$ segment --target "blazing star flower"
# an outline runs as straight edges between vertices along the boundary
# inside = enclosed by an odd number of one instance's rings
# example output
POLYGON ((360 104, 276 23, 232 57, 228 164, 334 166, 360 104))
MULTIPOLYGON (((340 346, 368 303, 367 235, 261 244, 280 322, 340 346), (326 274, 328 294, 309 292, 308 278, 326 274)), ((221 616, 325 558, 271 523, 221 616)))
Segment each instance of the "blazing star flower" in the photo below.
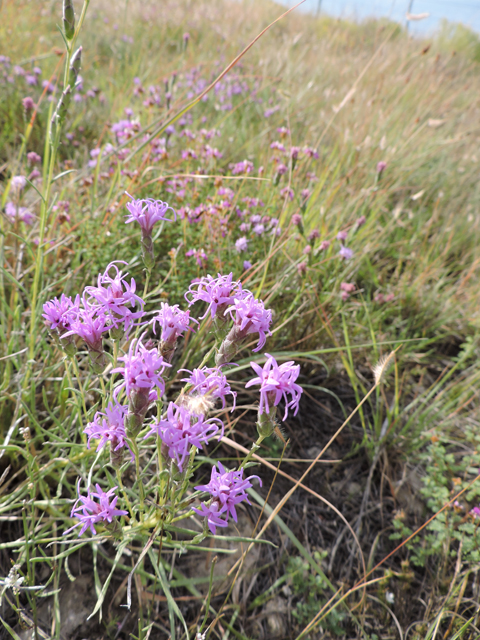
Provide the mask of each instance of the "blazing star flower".
POLYGON ((31 152, 27 153, 27 159, 29 164, 32 165, 36 164, 41 162, 42 159, 40 155, 39 155, 35 152, 31 152))
POLYGON ((250 293, 241 299, 235 298, 234 303, 227 309, 225 313, 229 313, 235 323, 235 328, 242 340, 247 334, 258 333, 259 337, 257 348, 252 350, 255 352, 260 350, 265 345, 266 339, 266 335, 272 335, 269 329, 272 321, 272 311, 265 309, 263 301, 254 299, 254 295, 250 293))
MULTIPOLYGON (((187 377, 181 380, 190 384, 193 386, 188 392, 194 401, 196 396, 200 396, 204 399, 209 397, 213 400, 220 398, 222 402, 222 408, 225 408, 226 401, 225 400, 226 395, 233 395, 233 405, 232 412, 235 408, 236 398, 237 393, 232 391, 225 375, 218 368, 209 368, 205 366, 201 369, 185 370, 181 370, 191 374, 187 377)), ((194 403, 193 401, 190 405, 191 407, 194 403)), ((200 401, 198 406, 202 406, 200 401)))
POLYGON ((60 336, 71 330, 72 324, 78 317, 80 302, 78 294, 74 302, 68 297, 62 294, 60 300, 55 298, 47 302, 43 305, 43 316, 45 324, 50 331, 56 330, 60 336))
POLYGON ((248 242, 247 238, 244 236, 240 238, 235 242, 235 247, 238 253, 239 252, 240 253, 247 250, 248 246, 248 242))
POLYGON ((21 221, 28 225, 32 225, 35 219, 35 215, 31 211, 24 207, 19 207, 10 201, 5 204, 5 213, 10 222, 13 223, 17 220, 21 221))
POLYGON ((228 305, 232 303, 235 298, 242 298, 251 293, 247 290, 243 290, 240 281, 233 281, 233 272, 228 275, 219 275, 216 279, 209 275, 190 285, 189 290, 185 295, 186 300, 190 305, 194 304, 197 300, 202 300, 208 304, 207 309, 201 319, 205 318, 210 311, 212 319, 217 315, 222 317, 228 305), (192 297, 191 300, 187 297, 190 293, 192 297))
POLYGON ((125 223, 138 222, 142 229, 146 233, 151 234, 155 223, 162 220, 168 221, 172 221, 176 220, 176 213, 167 203, 149 198, 145 199, 135 199, 127 193, 133 202, 128 202, 126 206, 130 214, 126 218, 125 223), (165 215, 169 211, 173 212, 173 220, 165 215))
POLYGON ((252 267, 252 263, 250 262, 251 261, 245 260, 243 264, 244 271, 250 269, 252 267))
POLYGON ((24 189, 27 183, 26 178, 27 177, 20 175, 16 175, 18 176, 13 176, 11 180, 11 189, 13 193, 17 193, 24 189))
POLYGON ((94 525, 100 522, 111 524, 116 516, 128 515, 127 511, 115 509, 118 498, 115 494, 116 486, 105 492, 96 484, 96 493, 89 488, 86 497, 80 495, 78 483, 77 488, 78 499, 73 506, 70 517, 79 519, 79 522, 65 532, 64 535, 68 533, 80 525, 79 538, 89 527, 92 534, 96 535, 96 531, 94 525))
POLYGON ((387 167, 387 163, 384 161, 379 161, 376 166, 376 171, 378 175, 381 175, 386 168, 387 167))
POLYGON ((156 389, 160 390, 160 395, 163 395, 165 388, 165 382, 161 376, 166 367, 170 366, 158 352, 155 348, 149 349, 142 343, 141 338, 132 340, 127 354, 118 358, 120 360, 124 362, 124 366, 112 369, 111 373, 121 373, 125 379, 115 390, 114 396, 116 397, 123 388, 128 398, 135 392, 148 393, 152 401, 158 398, 156 389))
POLYGON ((241 175, 250 173, 253 170, 254 166, 252 162, 247 160, 238 163, 233 166, 232 171, 232 175, 241 175))
POLYGON ((252 487, 251 479, 256 478, 262 486, 260 478, 256 475, 245 478, 243 477, 244 469, 233 471, 227 471, 220 462, 217 462, 218 468, 212 467, 211 478, 209 484, 196 486, 195 489, 209 493, 212 499, 209 504, 202 503, 199 509, 193 508, 194 512, 203 517, 206 517, 209 529, 215 535, 217 526, 222 527, 227 527, 230 515, 237 523, 236 505, 244 501, 250 504, 246 490, 252 487))
POLYGON ((280 191, 280 195, 284 198, 288 198, 289 200, 293 200, 294 196, 294 190, 288 186, 283 188, 280 191))
POLYGON ((94 420, 85 427, 84 432, 88 437, 87 448, 90 448, 90 441, 93 439, 99 439, 96 451, 101 450, 107 442, 110 442, 111 450, 115 452, 126 447, 130 452, 133 460, 133 453, 127 443, 126 439, 125 420, 128 410, 128 406, 110 402, 107 407, 105 413, 99 412, 95 413, 94 420))
POLYGON ((30 97, 28 96, 22 99, 22 104, 26 112, 32 111, 35 107, 36 106, 34 100, 30 97))
POLYGON ((105 365, 105 360, 103 346, 103 334, 109 330, 108 317, 101 308, 90 305, 84 294, 76 318, 72 320, 70 330, 63 334, 62 339, 72 335, 76 335, 82 338, 86 344, 88 349, 93 369, 97 374, 103 372, 105 365))
POLYGON ((224 429, 223 422, 215 417, 205 421, 204 416, 192 413, 185 408, 170 401, 167 411, 166 419, 162 419, 152 426, 146 438, 152 435, 158 435, 167 449, 169 457, 175 460, 179 470, 183 472, 183 466, 192 446, 202 449, 204 445, 221 430, 220 438, 223 437, 224 429))
POLYGON ((259 416, 263 413, 269 414, 271 406, 277 406, 283 397, 286 404, 283 420, 287 418, 289 408, 295 408, 294 415, 298 412, 298 408, 301 395, 303 391, 301 387, 295 382, 300 372, 300 365, 295 365, 293 361, 286 362, 278 365, 275 359, 267 353, 267 360, 263 368, 253 362, 249 363, 258 376, 247 383, 246 388, 258 384, 260 385, 260 393, 259 416), (291 400, 288 402, 287 394, 291 395, 291 400))
POLYGON ((339 256, 340 257, 346 260, 352 259, 354 254, 351 249, 346 247, 342 245, 342 246, 338 254, 339 256))
POLYGON ((198 321, 190 317, 190 310, 182 311, 178 305, 172 305, 162 302, 160 312, 152 319, 153 331, 156 335, 156 322, 161 329, 161 340, 170 343, 175 342, 184 332, 191 328, 190 324, 192 321, 198 323, 198 321))
POLYGON ((126 281, 128 274, 123 275, 115 263, 128 264, 123 261, 114 261, 109 264, 104 273, 98 275, 98 287, 88 286, 85 289, 86 294, 94 299, 100 309, 110 318, 112 325, 115 329, 122 325, 126 333, 135 325, 134 321, 140 318, 144 315, 144 301, 135 293, 136 289, 136 283, 132 277, 130 284, 126 281), (115 273, 112 279, 110 273, 113 269, 115 273), (132 307, 140 308, 136 311, 132 311, 132 307))

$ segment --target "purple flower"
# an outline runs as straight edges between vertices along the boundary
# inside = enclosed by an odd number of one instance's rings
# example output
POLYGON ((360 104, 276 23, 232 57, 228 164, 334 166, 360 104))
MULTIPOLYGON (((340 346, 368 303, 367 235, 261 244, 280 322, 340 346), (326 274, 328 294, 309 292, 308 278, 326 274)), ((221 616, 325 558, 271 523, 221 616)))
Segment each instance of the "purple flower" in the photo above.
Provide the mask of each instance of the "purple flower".
POLYGON ((82 338, 90 350, 96 352, 103 352, 103 348, 102 344, 103 334, 109 330, 108 317, 102 309, 98 307, 90 305, 84 295, 82 299, 82 306, 79 306, 77 317, 71 321, 71 328, 63 337, 71 335, 76 335, 82 338))
POLYGON ((252 263, 250 262, 251 261, 245 260, 243 264, 244 271, 250 269, 252 267, 252 263))
POLYGON ((261 480, 257 476, 243 477, 244 469, 233 471, 227 471, 219 461, 217 464, 218 468, 212 467, 211 478, 209 484, 196 486, 195 489, 201 491, 205 491, 210 494, 211 498, 210 504, 202 503, 199 509, 193 508, 194 512, 203 517, 206 517, 209 529, 215 535, 217 526, 222 527, 227 527, 230 515, 237 523, 236 505, 244 501, 250 504, 246 491, 253 486, 250 481, 254 478, 258 479, 261 487, 261 480))
POLYGON ((351 249, 344 246, 342 246, 338 254, 339 256, 340 257, 346 260, 348 260, 352 258, 354 254, 352 250, 351 249))
POLYGON ((31 152, 27 153, 27 158, 28 162, 30 165, 34 165, 41 162, 42 159, 40 155, 39 155, 35 152, 31 152))
MULTIPOLYGON (((232 391, 225 375, 217 368, 212 369, 205 366, 201 369, 183 370, 191 375, 181 380, 190 384, 193 386, 188 392, 195 400, 195 395, 214 400, 218 398, 222 400, 222 408, 225 408, 226 401, 225 400, 226 395, 233 395, 233 405, 232 412, 235 408, 236 398, 237 393, 232 391)), ((192 403, 190 403, 190 407, 193 408, 192 403)), ((198 403, 201 407, 201 403, 198 403)))
POLYGON ((249 290, 243 290, 240 281, 233 281, 233 272, 228 275, 220 275, 219 273, 217 278, 208 275, 189 287, 189 291, 185 295, 186 300, 190 305, 194 304, 197 300, 201 300, 209 304, 204 315, 200 318, 203 319, 210 311, 212 319, 217 315, 223 316, 224 312, 228 305, 232 304, 234 298, 242 298, 250 294, 249 290), (217 314, 217 309, 220 307, 221 314, 217 314), (191 294, 192 298, 190 301, 187 294, 191 294))
POLYGON ((249 292, 248 295, 240 299, 235 298, 233 303, 225 312, 230 314, 235 323, 235 328, 239 338, 243 338, 252 333, 259 333, 259 339, 257 348, 252 350, 255 352, 260 350, 265 345, 266 339, 266 334, 271 335, 270 328, 272 320, 272 311, 265 308, 263 301, 255 299, 252 293, 249 292))
POLYGON ((78 294, 74 302, 68 297, 62 294, 60 300, 55 298, 47 302, 43 305, 43 316, 45 324, 50 331, 56 330, 61 336, 72 328, 72 324, 77 318, 79 311, 80 299, 78 294))
POLYGON ((257 235, 261 235, 263 234, 265 230, 265 226, 261 223, 259 223, 254 226, 253 230, 257 235))
POLYGON ((165 383, 161 376, 166 367, 170 366, 158 352, 155 348, 149 349, 141 342, 141 338, 137 339, 133 339, 130 345, 128 353, 118 359, 124 362, 124 366, 112 369, 111 373, 121 373, 125 379, 115 390, 114 396, 117 397, 121 389, 125 388, 126 395, 130 398, 133 393, 139 392, 144 395, 148 393, 150 402, 158 398, 158 393, 155 388, 160 389, 160 395, 163 395, 165 388, 165 383))
POLYGON ((318 229, 313 229, 309 234, 307 238, 310 243, 312 243, 317 239, 320 237, 320 233, 318 229))
POLYGON ((190 317, 190 310, 182 311, 178 305, 172 305, 162 302, 161 308, 156 316, 152 319, 153 331, 156 335, 156 322, 161 329, 161 340, 168 343, 174 343, 184 332, 191 328, 190 324, 192 321, 198 323, 198 321, 190 317))
POLYGON ((22 102, 23 106, 26 112, 32 111, 35 107, 36 106, 32 98, 28 96, 24 98, 23 97, 22 102))
POLYGON ((115 509, 118 498, 115 494, 116 486, 105 492, 96 484, 96 493, 89 488, 86 497, 80 495, 78 483, 77 488, 78 499, 73 506, 70 516, 76 518, 80 521, 65 532, 64 535, 68 533, 78 526, 81 526, 79 537, 89 528, 94 536, 96 532, 94 525, 100 522, 108 523, 112 523, 115 516, 128 515, 127 511, 115 509))
POLYGON ((356 220, 355 224, 357 228, 359 228, 364 225, 366 221, 366 217, 363 215, 356 220))
POLYGON ((12 224, 17 220, 21 221, 28 225, 32 225, 35 219, 35 215, 31 211, 25 207, 19 207, 14 204, 15 203, 8 201, 5 206, 5 213, 7 217, 12 224))
POLYGON ((100 439, 96 451, 101 450, 107 442, 110 442, 112 451, 117 451, 125 447, 129 450, 133 459, 133 454, 128 445, 126 439, 125 420, 128 410, 128 406, 110 402, 104 413, 97 411, 92 422, 88 423, 83 432, 88 435, 87 447, 90 448, 90 441, 93 439, 100 439))
POLYGON ((275 359, 267 353, 267 360, 263 368, 253 362, 249 363, 258 376, 249 381, 245 386, 247 388, 253 385, 260 384, 260 395, 259 414, 266 413, 270 413, 270 405, 277 406, 283 397, 286 404, 283 420, 287 418, 289 408, 295 408, 294 415, 298 412, 298 408, 301 395, 303 391, 301 387, 295 382, 300 372, 300 365, 295 365, 293 361, 286 362, 278 365, 275 359), (287 394, 291 395, 291 400, 288 402, 287 394))
POLYGON ((285 146, 280 142, 278 141, 274 141, 270 146, 271 149, 274 149, 284 153, 286 152, 285 146))
POLYGON ((287 198, 290 200, 293 200, 294 196, 294 190, 291 188, 287 186, 280 190, 280 193, 282 197, 287 198))
POLYGON ((222 421, 216 418, 205 420, 203 415, 194 414, 183 407, 170 402, 167 411, 166 419, 162 419, 153 425, 146 438, 152 435, 158 435, 167 449, 169 457, 175 460, 179 470, 183 472, 183 466, 192 446, 202 449, 204 445, 221 430, 221 438, 225 430, 222 421))
POLYGON ((176 213, 167 203, 149 198, 145 199, 135 199, 127 193, 132 200, 132 202, 127 203, 126 206, 130 214, 127 217, 125 223, 127 224, 135 221, 139 223, 143 231, 151 235, 154 224, 160 220, 173 221, 171 218, 165 217, 168 211, 172 212, 176 221, 176 213))
POLYGON ((98 307, 111 321, 112 327, 117 328, 122 324, 126 334, 135 325, 134 321, 140 318, 144 315, 144 301, 135 293, 136 289, 135 279, 131 278, 130 285, 126 280, 128 273, 123 275, 115 263, 128 264, 123 261, 114 261, 109 264, 104 273, 98 275, 97 287, 89 286, 85 287, 85 292, 89 297, 94 299, 98 307), (112 270, 115 272, 113 277, 109 274, 112 270), (139 309, 134 312, 132 308, 139 309))
POLYGON ((25 188, 25 187, 27 183, 26 177, 21 175, 16 175, 18 176, 13 176, 11 180, 11 189, 13 193, 18 193, 25 188))
POLYGON ((343 243, 346 240, 348 236, 348 232, 344 230, 338 232, 336 237, 337 239, 338 240, 343 243))
POLYGON ((240 238, 235 242, 235 247, 236 249, 239 253, 247 250, 248 246, 248 242, 247 238, 244 236, 240 238))
POLYGON ((232 175, 236 175, 247 174, 253 171, 254 167, 253 163, 251 161, 245 160, 236 164, 232 167, 232 175))
POLYGON ((303 223, 302 216, 299 214, 293 214, 291 218, 291 221, 293 225, 298 226, 300 227, 303 223))
POLYGON ((381 175, 386 168, 387 167, 387 163, 384 161, 379 161, 376 166, 376 171, 378 175, 381 175))
POLYGON ((327 240, 325 240, 320 243, 319 248, 320 251, 323 251, 329 248, 331 244, 331 242, 327 240))
POLYGON ((317 151, 311 147, 305 146, 302 151, 307 157, 312 158, 319 159, 319 155, 317 151))

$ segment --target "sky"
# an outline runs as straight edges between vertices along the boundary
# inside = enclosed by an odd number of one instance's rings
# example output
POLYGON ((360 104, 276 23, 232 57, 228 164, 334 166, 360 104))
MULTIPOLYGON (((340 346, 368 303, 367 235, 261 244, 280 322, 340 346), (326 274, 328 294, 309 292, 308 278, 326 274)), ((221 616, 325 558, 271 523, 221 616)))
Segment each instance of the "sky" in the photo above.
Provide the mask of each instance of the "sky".
MULTIPOLYGON (((453 22, 460 22, 474 30, 480 34, 480 0, 308 0, 301 6, 302 10, 316 12, 320 3, 321 11, 332 16, 359 19, 373 16, 377 17, 384 16, 405 24, 405 15, 411 1, 412 5, 411 13, 418 14, 427 12, 431 16, 419 22, 411 22, 409 28, 411 32, 426 35, 435 31, 443 18, 453 22)), ((297 3, 293 0, 279 0, 290 7, 297 3)))

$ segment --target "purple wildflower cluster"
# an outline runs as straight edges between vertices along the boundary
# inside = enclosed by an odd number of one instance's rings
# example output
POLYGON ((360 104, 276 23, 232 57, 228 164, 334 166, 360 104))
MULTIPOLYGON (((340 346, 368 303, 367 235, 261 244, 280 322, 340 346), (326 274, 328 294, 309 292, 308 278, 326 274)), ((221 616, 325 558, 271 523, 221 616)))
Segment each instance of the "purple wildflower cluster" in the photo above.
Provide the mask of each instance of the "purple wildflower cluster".
POLYGON ((144 302, 136 293, 136 284, 134 279, 127 281, 128 274, 122 274, 116 263, 127 264, 121 260, 109 264, 103 274, 99 274, 96 286, 87 286, 81 296, 77 295, 74 301, 63 294, 60 299, 56 298, 43 304, 43 317, 46 326, 64 347, 73 347, 73 337, 77 336, 84 341, 90 354, 93 367, 97 373, 101 373, 105 367, 104 344, 104 335, 110 331, 112 338, 118 339, 128 335, 132 328, 138 326, 138 321, 144 316, 144 302))
POLYGON ((79 521, 72 527, 63 533, 67 534, 75 528, 81 526, 79 533, 79 537, 89 528, 93 535, 97 534, 94 524, 102 523, 107 527, 113 523, 115 517, 129 514, 124 510, 116 509, 116 504, 119 498, 115 494, 116 486, 105 492, 101 489, 100 485, 96 483, 96 491, 87 490, 87 496, 81 496, 79 490, 79 483, 77 487, 78 498, 73 507, 71 513, 71 518, 76 517, 79 521))
POLYGON ((262 482, 258 476, 243 477, 244 469, 233 471, 227 471, 220 462, 217 463, 218 470, 212 466, 211 478, 209 483, 205 485, 199 485, 195 487, 196 490, 206 492, 210 494, 211 498, 208 505, 202 501, 200 508, 193 508, 194 512, 205 518, 209 528, 212 534, 216 535, 216 527, 227 527, 230 515, 237 523, 236 505, 244 501, 250 504, 246 490, 252 487, 251 479, 256 478, 262 486, 262 482))
POLYGON ((163 444, 166 453, 176 464, 181 473, 184 469, 185 461, 193 445, 202 450, 204 445, 220 431, 220 439, 224 432, 223 422, 217 418, 205 419, 204 415, 191 412, 186 408, 170 401, 165 418, 152 425, 147 437, 151 435, 158 435, 163 444))

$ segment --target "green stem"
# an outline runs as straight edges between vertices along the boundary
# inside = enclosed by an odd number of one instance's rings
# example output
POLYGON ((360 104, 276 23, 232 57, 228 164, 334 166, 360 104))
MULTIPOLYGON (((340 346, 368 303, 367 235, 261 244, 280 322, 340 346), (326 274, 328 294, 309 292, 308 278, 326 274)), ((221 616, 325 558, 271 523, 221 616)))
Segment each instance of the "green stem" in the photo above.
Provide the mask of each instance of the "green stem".
POLYGON ((256 441, 252 446, 249 452, 241 464, 239 468, 239 470, 245 467, 245 465, 249 462, 253 455, 259 448, 266 436, 264 436, 260 435, 256 441))

